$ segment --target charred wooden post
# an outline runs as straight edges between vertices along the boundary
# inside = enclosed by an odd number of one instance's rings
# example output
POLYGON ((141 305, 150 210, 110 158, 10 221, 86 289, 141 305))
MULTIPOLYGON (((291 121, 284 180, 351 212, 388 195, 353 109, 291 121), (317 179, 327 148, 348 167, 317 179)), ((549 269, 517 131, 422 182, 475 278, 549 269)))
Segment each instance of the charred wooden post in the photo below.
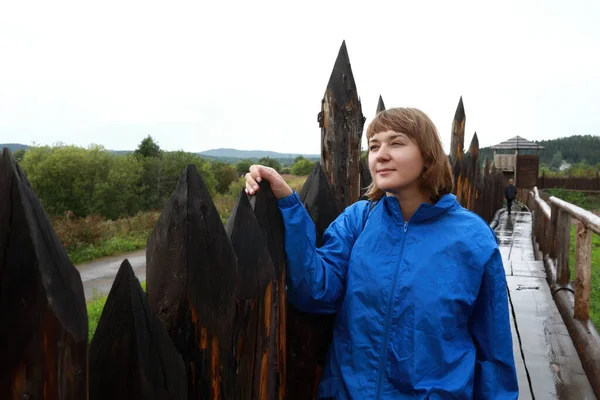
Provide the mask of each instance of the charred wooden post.
POLYGON ((319 125, 321 129, 321 164, 343 206, 346 207, 358 200, 360 193, 360 154, 362 133, 365 120, 361 108, 345 42, 343 41, 322 101, 321 110, 318 116, 319 125))
POLYGON ((452 161, 462 158, 464 149, 464 138, 466 117, 463 103, 462 96, 461 96, 456 110, 452 126, 451 146, 450 151, 450 157, 452 161))
MULTIPOLYGON (((325 358, 332 338, 334 315, 320 315, 304 313, 296 309, 292 305, 288 305, 287 326, 287 353, 288 359, 287 384, 289 400, 306 400, 315 399, 322 369, 325 363, 325 358)), ((327 228, 340 214, 342 209, 328 180, 319 163, 316 163, 299 194, 300 198, 315 224, 316 232, 317 247, 322 246, 322 236, 327 228)))
POLYGON ((386 110, 386 108, 383 100, 381 95, 380 94, 377 107, 376 114, 380 113, 382 111, 386 110))
MULTIPOLYGON (((368 164, 368 149, 366 158, 361 157, 360 162, 360 198, 364 198, 367 189, 372 182, 372 178, 370 172, 368 164)), ((386 110, 381 94, 379 97, 376 113, 376 115, 382 111, 386 110)))
POLYGON ((476 212, 476 206, 477 190, 479 182, 479 144, 478 140, 477 133, 475 132, 469 147, 470 166, 469 164, 470 172, 470 181, 468 203, 469 207, 468 208, 476 212))
POLYGON ((147 289, 151 308, 165 326, 184 362, 188 379, 188 398, 193 399, 234 399, 234 357, 232 345, 235 310, 236 257, 208 190, 193 164, 189 164, 186 168, 150 236, 147 245, 147 289))
POLYGON ((226 229, 238 259, 238 273, 236 281, 236 313, 233 337, 236 364, 235 399, 277 399, 282 397, 280 372, 283 366, 278 346, 278 327, 279 317, 277 310, 283 306, 274 296, 280 277, 276 272, 264 235, 246 194, 242 191, 227 223, 226 229))
POLYGON ((80 274, 71 263, 40 202, 25 175, 13 158, 11 152, 5 147, 0 158, 0 260, 0 399, 87 399, 87 353, 88 329, 86 305, 80 274))
POLYGON ((286 394, 286 318, 286 288, 285 284, 286 260, 283 219, 275 197, 267 181, 259 182, 260 189, 251 201, 256 219, 263 233, 265 242, 274 266, 274 273, 267 289, 271 306, 270 318, 267 322, 272 347, 268 359, 270 364, 269 377, 269 391, 274 395, 268 399, 284 399, 286 394))
POLYGON ((90 400, 100 399, 123 400, 136 399, 187 400, 187 382, 185 366, 182 359, 161 322, 151 310, 146 296, 128 261, 124 260, 120 267, 107 299, 96 331, 90 346, 90 400))

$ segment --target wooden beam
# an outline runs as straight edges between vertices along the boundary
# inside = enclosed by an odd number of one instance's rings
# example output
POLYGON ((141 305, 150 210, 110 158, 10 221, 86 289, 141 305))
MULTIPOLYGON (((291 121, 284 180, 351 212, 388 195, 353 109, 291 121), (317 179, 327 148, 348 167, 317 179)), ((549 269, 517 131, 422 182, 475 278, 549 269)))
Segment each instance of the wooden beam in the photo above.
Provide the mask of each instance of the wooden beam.
POLYGON ((151 307, 166 327, 186 366, 189 397, 193 399, 234 399, 234 357, 232 345, 233 339, 232 335, 234 323, 237 262, 235 254, 207 188, 194 165, 190 164, 185 169, 173 193, 161 215, 148 240, 146 256, 147 266, 147 289, 151 307))
POLYGON ((85 299, 80 275, 70 261, 30 183, 6 147, 0 157, 0 372, 0 399, 87 399, 87 361, 88 327, 85 299))
POLYGON ((462 96, 461 96, 456 110, 452 125, 452 133, 451 140, 450 157, 453 161, 462 158, 464 150, 464 138, 466 117, 463 103, 462 96))
POLYGON ((343 42, 340 49, 323 98, 318 119, 321 130, 321 164, 325 172, 334 188, 336 195, 344 207, 348 206, 358 200, 360 195, 360 154, 362 133, 365 120, 361 108, 345 42, 343 42))
POLYGON ((592 232, 583 222, 579 222, 576 229, 575 271, 575 279, 574 286, 575 290, 574 309, 574 318, 583 321, 589 320, 590 314, 591 273, 592 264, 591 263, 592 241, 592 232))
POLYGON ((274 295, 274 290, 280 282, 261 228, 246 194, 242 191, 225 227, 238 259, 238 273, 236 281, 236 310, 235 325, 233 337, 235 350, 236 366, 235 399, 277 399, 281 397, 281 370, 278 342, 278 322, 279 316, 276 311, 282 306, 274 295))
POLYGON ((90 346, 90 400, 100 399, 123 400, 135 399, 162 400, 187 400, 187 382, 185 366, 182 359, 161 322, 151 310, 146 296, 128 260, 123 260, 107 299, 93 339, 90 346))
MULTIPOLYGON (((287 339, 288 373, 287 377, 288 393, 288 400, 308 400, 316 398, 317 390, 328 349, 332 338, 334 315, 320 315, 304 313, 296 309, 292 305, 288 305, 287 312, 287 339)), ((317 247, 322 246, 322 235, 328 227, 341 213, 342 209, 326 176, 318 163, 316 163, 301 190, 299 195, 315 225, 316 233, 317 247)))

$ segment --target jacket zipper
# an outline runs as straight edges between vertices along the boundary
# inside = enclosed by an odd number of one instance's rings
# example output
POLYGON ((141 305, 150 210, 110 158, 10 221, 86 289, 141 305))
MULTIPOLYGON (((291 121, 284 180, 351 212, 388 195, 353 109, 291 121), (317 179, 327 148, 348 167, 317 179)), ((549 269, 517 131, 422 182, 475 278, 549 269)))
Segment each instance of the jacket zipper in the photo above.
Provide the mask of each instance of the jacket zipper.
POLYGON ((377 400, 381 399, 382 384, 384 373, 383 369, 385 364, 391 319, 391 310, 395 296, 395 293, 400 266, 403 259, 406 242, 406 235, 408 227, 408 222, 404 222, 404 236, 402 246, 402 254, 399 263, 398 263, 395 271, 391 290, 387 308, 382 347, 380 358, 380 362, 378 374, 378 379, 376 395, 377 400))

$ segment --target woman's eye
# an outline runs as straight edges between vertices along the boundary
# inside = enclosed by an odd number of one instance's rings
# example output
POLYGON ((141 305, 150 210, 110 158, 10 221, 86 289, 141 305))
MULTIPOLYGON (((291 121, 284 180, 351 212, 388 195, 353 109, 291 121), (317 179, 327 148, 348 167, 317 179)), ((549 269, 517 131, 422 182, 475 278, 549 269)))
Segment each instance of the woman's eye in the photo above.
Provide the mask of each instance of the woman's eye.
POLYGON ((370 146, 369 150, 372 151, 373 151, 377 150, 378 146, 374 145, 370 146))
POLYGON ((401 142, 392 142, 391 145, 394 146, 401 146, 404 144, 401 142))

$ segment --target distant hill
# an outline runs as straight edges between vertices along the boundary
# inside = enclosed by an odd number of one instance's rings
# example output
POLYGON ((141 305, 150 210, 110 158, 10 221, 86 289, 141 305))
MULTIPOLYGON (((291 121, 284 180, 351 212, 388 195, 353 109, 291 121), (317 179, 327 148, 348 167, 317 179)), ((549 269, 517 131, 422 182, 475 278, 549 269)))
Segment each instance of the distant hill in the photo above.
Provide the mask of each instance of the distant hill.
MULTIPOLYGON (((584 161, 590 165, 595 165, 600 162, 600 136, 586 135, 575 135, 573 136, 548 140, 534 141, 544 147, 540 152, 540 163, 550 164, 554 156, 558 151, 562 154, 562 159, 570 164, 575 164, 584 161)), ((479 157, 482 161, 487 157, 490 161, 493 160, 493 149, 488 147, 480 149, 479 157)))
POLYGON ((5 147, 10 148, 8 149, 12 152, 23 149, 23 150, 27 150, 29 147, 30 146, 26 145, 15 143, 9 143, 5 144, 0 144, 0 151, 5 147))
POLYGON ((259 159, 265 157, 276 159, 294 159, 300 155, 308 159, 320 159, 320 154, 309 154, 287 153, 280 153, 271 151, 255 150, 240 150, 229 148, 220 148, 205 151, 198 153, 201 156, 206 157, 240 159, 259 159))

